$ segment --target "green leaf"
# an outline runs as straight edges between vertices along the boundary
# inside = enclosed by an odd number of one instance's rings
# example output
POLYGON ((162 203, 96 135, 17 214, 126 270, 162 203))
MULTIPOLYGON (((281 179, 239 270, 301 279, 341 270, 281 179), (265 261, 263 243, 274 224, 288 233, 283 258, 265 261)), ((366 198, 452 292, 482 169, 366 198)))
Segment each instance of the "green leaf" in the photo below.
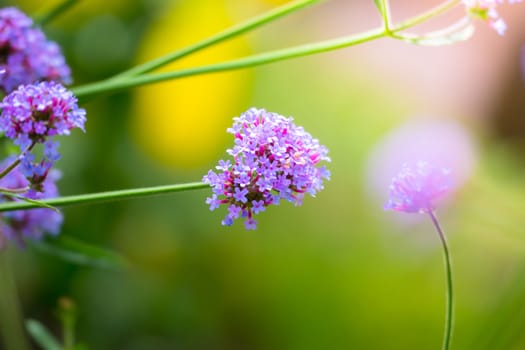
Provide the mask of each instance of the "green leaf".
POLYGON ((397 37, 410 43, 425 46, 439 46, 448 45, 467 40, 473 35, 475 29, 469 17, 465 17, 451 26, 439 31, 431 32, 421 36, 410 34, 406 34, 398 35, 397 37))
POLYGON ((125 268, 128 264, 124 258, 116 252, 87 243, 81 241, 74 238, 61 235, 56 238, 48 238, 44 240, 31 242, 31 245, 39 251, 53 255, 75 264, 113 270, 119 270, 125 268))
POLYGON ((37 321, 32 319, 28 319, 25 323, 26 328, 28 332, 32 337, 38 345, 39 345, 45 350, 63 350, 62 346, 61 346, 59 341, 46 329, 44 325, 37 321))

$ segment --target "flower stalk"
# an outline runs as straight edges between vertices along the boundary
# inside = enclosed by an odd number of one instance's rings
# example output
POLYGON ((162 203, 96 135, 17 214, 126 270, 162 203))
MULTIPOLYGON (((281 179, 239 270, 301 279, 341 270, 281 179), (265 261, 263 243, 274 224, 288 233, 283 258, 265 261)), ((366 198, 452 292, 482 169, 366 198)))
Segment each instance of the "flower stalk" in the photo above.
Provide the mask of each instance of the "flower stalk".
POLYGON ((111 79, 118 79, 147 73, 177 60, 201 50, 213 45, 215 45, 257 28, 265 24, 278 19, 296 11, 320 1, 321 0, 296 0, 274 9, 268 12, 227 29, 201 41, 194 44, 160 57, 134 67, 128 70, 121 72, 111 79))
POLYGON ((435 214, 435 203, 451 189, 452 185, 451 173, 448 169, 436 167, 426 162, 421 161, 412 166, 405 164, 399 173, 393 179, 390 188, 389 200, 385 206, 385 209, 408 213, 428 214, 429 215, 441 241, 443 249, 446 277, 446 305, 445 326, 442 350, 448 350, 450 346, 453 324, 453 289, 451 256, 446 238, 444 233, 435 214))
POLYGON ((35 21, 39 26, 44 26, 66 11, 78 2, 78 0, 64 0, 46 13, 37 18, 35 21))
POLYGON ((199 181, 193 183, 189 183, 161 186, 121 190, 104 192, 89 194, 66 196, 43 200, 36 202, 12 202, 0 203, 0 212, 4 212, 16 210, 27 210, 41 207, 44 205, 58 207, 81 204, 91 204, 137 198, 184 191, 203 189, 210 186, 199 181))
POLYGON ((453 290, 452 267, 451 257, 446 237, 433 210, 429 210, 428 213, 437 232, 443 247, 444 260, 446 275, 447 284, 446 293, 446 312, 444 336, 442 350, 448 350, 450 346, 453 328, 454 310, 454 297, 453 290))
POLYGON ((37 143, 33 141, 18 157, 0 172, 0 179, 4 178, 7 174, 8 174, 15 168, 19 165, 24 156, 30 152, 34 147, 37 143))
POLYGON ((392 25, 391 20, 391 14, 389 2, 388 0, 381 0, 380 2, 381 10, 381 14, 385 32, 390 34, 392 25))
POLYGON ((411 18, 396 25, 392 32, 399 32, 413 27, 429 20, 435 17, 437 17, 447 12, 457 6, 463 2, 460 0, 450 0, 443 3, 417 16, 411 18))
POLYGON ((152 74, 146 74, 130 78, 114 80, 107 80, 75 87, 70 90, 80 99, 93 95, 120 90, 145 85, 197 75, 229 71, 253 67, 293 58, 301 57, 319 53, 326 52, 359 44, 380 38, 385 37, 385 33, 382 27, 363 33, 316 43, 303 45, 295 47, 273 51, 225 62, 169 72, 152 74))
MULTIPOLYGON (((356 45, 386 37, 396 37, 395 34, 438 16, 460 4, 462 0, 451 0, 424 13, 394 26, 390 26, 389 11, 383 11, 385 24, 379 28, 374 29, 361 33, 338 38, 264 53, 220 63, 169 72, 153 74, 141 74, 137 76, 127 76, 131 74, 137 74, 149 71, 173 60, 194 52, 200 49, 230 38, 236 35, 256 27, 255 25, 242 27, 242 30, 220 35, 213 40, 195 45, 178 53, 174 53, 164 57, 145 64, 126 72, 126 76, 118 79, 113 78, 72 88, 73 93, 79 98, 85 98, 93 95, 126 89, 134 87, 203 74, 207 74, 253 67, 289 59, 331 51, 356 45)), ((266 22, 263 21, 255 22, 257 24, 266 22)), ((386 3, 381 6, 388 6, 386 3)))

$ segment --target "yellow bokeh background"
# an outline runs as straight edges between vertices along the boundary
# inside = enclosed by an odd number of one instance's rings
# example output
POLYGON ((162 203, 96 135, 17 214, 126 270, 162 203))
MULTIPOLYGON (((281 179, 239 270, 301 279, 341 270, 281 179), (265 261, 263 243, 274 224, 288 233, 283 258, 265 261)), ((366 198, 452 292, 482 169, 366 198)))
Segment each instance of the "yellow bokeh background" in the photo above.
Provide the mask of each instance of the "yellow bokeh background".
MULTIPOLYGON (((131 122, 132 134, 137 143, 149 156, 166 165, 189 169, 205 165, 213 161, 217 156, 217 146, 225 137, 225 130, 231 122, 232 117, 241 113, 246 107, 247 91, 250 91, 251 75, 249 71, 239 71, 186 78, 179 81, 173 81, 137 89, 134 101, 134 114, 131 122)), ((215 0, 197 0, 177 3, 169 8, 163 16, 149 30, 140 49, 138 61, 143 62, 196 42, 232 25, 233 21, 229 15, 226 2, 215 0)), ((203 51, 164 67, 159 71, 171 71, 188 67, 194 67, 244 56, 250 53, 248 42, 244 39, 236 39, 203 51)))

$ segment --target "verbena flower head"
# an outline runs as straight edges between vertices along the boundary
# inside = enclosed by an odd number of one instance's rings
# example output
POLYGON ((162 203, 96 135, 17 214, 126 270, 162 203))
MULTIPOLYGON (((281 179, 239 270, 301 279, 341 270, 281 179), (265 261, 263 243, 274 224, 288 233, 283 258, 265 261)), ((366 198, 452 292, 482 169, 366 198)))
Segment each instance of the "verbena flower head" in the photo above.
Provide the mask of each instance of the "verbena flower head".
POLYGON ((415 167, 410 167, 405 164, 397 176, 393 178, 390 188, 389 199, 384 209, 410 213, 427 213, 435 209, 435 201, 446 193, 451 187, 451 172, 447 169, 434 167, 426 162, 418 162, 415 167))
MULTIPOLYGON (((505 3, 505 0, 462 0, 468 11, 472 16, 479 18, 489 23, 490 26, 500 35, 504 35, 507 28, 506 24, 497 11, 497 6, 505 3)), ((513 4, 521 2, 521 0, 508 0, 508 4, 513 4)))
POLYGON ((78 107, 76 97, 59 83, 51 82, 41 82, 33 85, 22 85, 5 97, 0 104, 2 111, 0 115, 0 131, 5 133, 6 137, 11 138, 21 148, 21 172, 35 185, 39 186, 45 178, 54 162, 59 159, 60 155, 57 150, 58 143, 51 139, 56 135, 68 135, 73 128, 79 128, 83 131, 86 118, 86 111, 78 107), (43 144, 43 158, 35 162, 35 156, 29 152, 33 146, 39 143, 43 144))
POLYGON ((222 204, 227 206, 228 213, 221 224, 231 226, 236 218, 244 218, 246 229, 255 229, 257 222, 253 216, 263 211, 271 204, 278 204, 281 199, 300 205, 305 194, 314 195, 323 188, 323 179, 329 179, 330 174, 326 167, 318 165, 322 161, 329 161, 328 150, 301 127, 295 125, 292 118, 287 118, 275 113, 268 112, 263 109, 252 108, 239 117, 234 118, 234 126, 227 131, 234 135, 235 146, 227 151, 233 158, 233 162, 221 160, 216 168, 217 172, 211 170, 202 180, 212 186, 214 194, 206 200, 212 211, 222 204))
POLYGON ((0 115, 0 131, 4 132, 7 137, 12 139, 21 146, 26 146, 32 142, 43 143, 48 137, 56 135, 68 135, 73 128, 79 128, 84 131, 84 126, 86 119, 86 111, 78 107, 76 97, 59 83, 51 82, 41 82, 36 84, 19 86, 16 90, 7 95, 0 104, 2 111, 0 115))
POLYGON ((14 7, 0 9, 0 90, 7 94, 20 85, 33 83, 39 81, 58 81, 66 84, 71 82, 71 72, 58 45, 51 41, 47 40, 45 34, 39 29, 33 27, 33 21, 23 13, 14 7))
MULTIPOLYGON (((58 235, 63 219, 62 214, 51 209, 45 208, 5 212, 1 214, 0 229, 0 234, 9 240, 14 241, 20 245, 23 245, 26 239, 41 239, 45 234, 58 235)), ((51 171, 49 175, 41 185, 40 191, 29 190, 23 195, 27 198, 38 200, 56 197, 58 196, 58 190, 55 183, 60 177, 58 171, 51 171)), ((17 167, 0 180, 0 187, 10 189, 21 189, 26 188, 30 185, 26 177, 22 174, 21 169, 17 167)), ((19 201, 21 200, 5 195, 0 195, 0 202, 11 201, 19 201)), ((3 165, 10 163, 10 160, 3 165)))

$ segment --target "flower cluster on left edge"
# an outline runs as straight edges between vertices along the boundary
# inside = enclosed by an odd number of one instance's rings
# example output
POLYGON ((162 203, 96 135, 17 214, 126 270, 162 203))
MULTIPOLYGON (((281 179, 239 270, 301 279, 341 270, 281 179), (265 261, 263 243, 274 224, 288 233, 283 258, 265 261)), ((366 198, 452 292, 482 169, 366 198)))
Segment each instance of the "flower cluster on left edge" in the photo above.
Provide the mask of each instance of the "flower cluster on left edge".
MULTIPOLYGON (((25 200, 23 199, 38 200, 59 196, 56 182, 60 177, 60 172, 54 168, 54 163, 60 159, 59 144, 55 137, 61 135, 69 135, 72 129, 77 128, 83 131, 86 120, 86 113, 84 109, 79 108, 76 97, 62 85, 71 83, 71 71, 58 45, 47 38, 41 29, 34 26, 33 20, 15 7, 0 8, 0 91, 4 96, 0 106, 0 130, 2 138, 11 140, 19 149, 13 154, 13 150, 5 152, 5 159, 0 164, 0 202, 25 200)), ((24 211, 15 211, 2 214, 0 225, 0 248, 9 240, 14 241, 21 247, 26 239, 41 239, 46 233, 54 235, 58 234, 63 220, 62 214, 48 208, 40 208, 24 211)))

